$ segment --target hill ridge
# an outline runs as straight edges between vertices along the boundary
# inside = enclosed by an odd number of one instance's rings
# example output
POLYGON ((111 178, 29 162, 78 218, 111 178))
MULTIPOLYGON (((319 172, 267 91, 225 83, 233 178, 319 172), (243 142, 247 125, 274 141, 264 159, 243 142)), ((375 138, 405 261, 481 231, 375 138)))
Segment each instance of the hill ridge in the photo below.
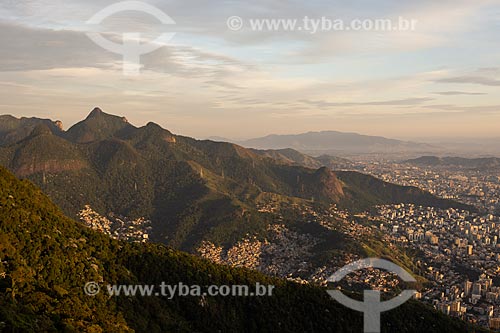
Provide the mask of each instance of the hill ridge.
POLYGON ((410 202, 417 204, 432 204, 438 207, 467 209, 471 207, 447 200, 439 199, 428 193, 383 182, 372 177, 356 173, 343 174, 320 167, 331 166, 336 162, 328 158, 317 160, 292 151, 264 152, 248 149, 236 144, 194 139, 174 134, 153 123, 138 128, 124 121, 122 117, 107 114, 100 110, 93 110, 92 115, 59 135, 27 137, 21 141, 0 148, 0 163, 37 184, 70 216, 75 217, 86 204, 103 213, 111 212, 132 218, 144 217, 153 222, 152 240, 165 243, 192 252, 204 239, 232 244, 248 233, 265 233, 267 217, 256 209, 256 202, 263 193, 270 193, 283 198, 292 197, 299 201, 329 206, 336 203, 341 208, 357 211, 368 209, 375 204, 410 202), (305 167, 302 159, 315 163, 312 168, 305 167), (275 159, 275 154, 280 154, 281 161, 275 159))

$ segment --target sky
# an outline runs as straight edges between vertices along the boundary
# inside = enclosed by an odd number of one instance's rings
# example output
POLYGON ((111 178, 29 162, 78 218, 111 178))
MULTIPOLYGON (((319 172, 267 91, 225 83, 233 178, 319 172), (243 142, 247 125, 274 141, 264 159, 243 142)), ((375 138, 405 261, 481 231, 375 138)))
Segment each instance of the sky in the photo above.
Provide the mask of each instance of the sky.
POLYGON ((170 17, 174 24, 164 24, 151 14, 129 10, 115 13, 96 25, 87 23, 94 15, 117 1, 101 0, 1 0, 0 5, 0 113, 62 120, 65 128, 84 118, 96 105, 108 113, 124 116, 137 127, 153 121, 175 133, 202 138, 213 136, 241 139, 273 134, 287 134, 326 130, 335 130, 404 139, 449 138, 500 138, 500 0, 385 0, 319 1, 152 0, 142 1, 170 17), (382 31, 376 29, 313 31, 303 28, 259 31, 251 28, 253 19, 296 20, 300 25, 305 17, 314 20, 328 19, 350 23, 354 20, 415 20, 414 30, 382 31), (140 57, 140 72, 136 75, 123 75, 123 56, 103 48, 88 37, 91 31, 116 44, 135 42, 152 45, 157 49, 140 57), (241 17, 242 28, 233 30, 228 25, 228 17, 241 17))

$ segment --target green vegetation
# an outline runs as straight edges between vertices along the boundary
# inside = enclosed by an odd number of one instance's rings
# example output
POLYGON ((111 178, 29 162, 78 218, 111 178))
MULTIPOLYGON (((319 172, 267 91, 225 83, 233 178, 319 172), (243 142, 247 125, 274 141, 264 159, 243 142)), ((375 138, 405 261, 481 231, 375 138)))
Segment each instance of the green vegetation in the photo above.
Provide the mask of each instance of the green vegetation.
MULTIPOLYGON (((0 328, 7 332, 124 332, 134 330, 140 332, 360 332, 362 328, 362 316, 345 308, 330 299, 323 289, 301 285, 265 276, 257 272, 220 266, 161 245, 124 243, 110 239, 104 235, 85 228, 67 217, 38 189, 27 180, 20 181, 0 166, 0 328), (199 297, 177 297, 171 300, 160 297, 125 297, 109 298, 103 293, 91 298, 83 293, 83 286, 88 280, 114 284, 157 284, 163 281, 172 284, 201 285, 244 284, 253 285, 257 282, 277 285, 273 297, 212 297, 203 302, 199 297)), ((461 322, 451 319, 416 302, 409 303, 383 315, 383 332, 459 332, 474 331, 461 322)))
MULTIPOLYGON (((192 251, 205 239, 220 245, 231 244, 248 233, 264 235, 270 217, 256 211, 255 203, 267 194, 286 200, 293 198, 326 205, 337 203, 341 209, 364 210, 375 204, 401 202, 441 206, 464 207, 457 203, 438 199, 428 193, 415 189, 388 184, 369 176, 356 173, 334 172, 328 168, 310 169, 296 164, 312 163, 313 159, 292 150, 282 150, 278 152, 264 152, 246 149, 230 143, 197 140, 175 135, 153 123, 137 129, 123 118, 107 114, 96 108, 87 118, 65 131, 59 130, 54 123, 46 120, 5 117, 6 121, 0 128, 5 141, 0 140, 0 163, 10 169, 18 176, 28 178, 40 187, 68 216, 73 217, 87 204, 103 215, 112 212, 132 218, 144 217, 153 221, 151 239, 183 250, 192 251), (283 164, 283 159, 298 162, 283 164), (282 162, 271 158, 280 155, 282 162)), ((323 157, 325 163, 335 162, 331 158, 323 157)))

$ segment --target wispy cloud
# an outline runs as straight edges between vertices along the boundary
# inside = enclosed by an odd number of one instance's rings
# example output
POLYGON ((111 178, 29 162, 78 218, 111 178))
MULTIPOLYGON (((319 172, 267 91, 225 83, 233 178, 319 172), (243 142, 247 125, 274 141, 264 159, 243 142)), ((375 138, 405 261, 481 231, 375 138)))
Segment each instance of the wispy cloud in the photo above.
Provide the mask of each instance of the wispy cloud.
MULTIPOLYGON (((83 32, 29 27, 8 23, 0 23, 0 41, 5 47, 0 48, 0 71, 17 71, 46 70, 62 68, 94 68, 121 71, 120 62, 120 56, 109 52, 94 44, 83 32)), ((238 86, 224 81, 228 77, 234 72, 250 71, 257 68, 253 65, 249 65, 228 56, 205 51, 190 46, 176 45, 169 45, 142 57, 143 69, 160 73, 187 78, 203 78, 207 84, 236 88, 238 86)), ((106 38, 118 41, 119 37, 108 34, 106 38)))
POLYGON ((440 105, 427 105, 423 108, 453 112, 462 113, 489 113, 500 114, 500 105, 484 105, 462 106, 450 104, 442 104, 440 105))
POLYGON ((475 84, 489 86, 500 86, 500 80, 492 78, 490 78, 479 76, 459 76, 455 77, 447 78, 437 80, 437 82, 444 83, 450 83, 471 84, 475 84))
MULTIPOLYGON (((279 128, 295 132, 311 129, 336 129, 344 124, 346 130, 374 128, 372 120, 377 117, 377 130, 390 134, 398 124, 402 132, 427 132, 430 124, 439 130, 453 122, 448 131, 463 131, 481 122, 491 127, 496 123, 500 100, 496 91, 500 85, 500 70, 497 66, 500 45, 496 43, 500 32, 493 13, 500 8, 499 0, 444 0, 355 2, 314 0, 304 1, 144 0, 170 15, 177 22, 172 31, 178 32, 173 40, 156 51, 141 57, 142 68, 140 76, 133 78, 121 76, 121 56, 102 49, 87 38, 85 21, 115 0, 5 0, 0 2, 0 63, 2 112, 15 112, 19 115, 53 112, 68 123, 77 119, 77 113, 99 104, 110 112, 121 113, 139 123, 145 115, 179 132, 196 135, 253 136, 255 131, 272 132, 279 128), (258 32, 247 29, 237 32, 227 30, 226 20, 231 14, 245 18, 322 18, 350 20, 405 17, 418 20, 416 31, 400 32, 340 31, 311 34, 303 31, 258 32), (470 119, 481 114, 475 122, 470 119)), ((161 24, 147 15, 136 15, 126 12, 105 20, 97 29, 108 32, 105 36, 120 44, 123 31, 143 31, 154 35, 163 32, 161 24)), ((472 129, 482 136, 482 126, 472 129)))
POLYGON ((0 71, 21 71, 47 69, 66 67, 87 67, 89 66, 102 68, 107 67, 114 61, 113 55, 105 52, 91 41, 81 32, 67 31, 57 31, 49 29, 39 29, 13 24, 0 22, 0 41, 2 45, 0 49, 0 71))
POLYGON ((490 67, 488 68, 480 68, 472 72, 465 74, 451 76, 442 78, 435 80, 435 82, 442 83, 469 84, 474 84, 493 87, 500 86, 500 80, 496 78, 500 77, 500 68, 490 67))
POLYGON ((310 105, 320 108, 339 107, 348 106, 410 106, 419 105, 433 100, 433 98, 423 97, 421 98, 410 98, 394 100, 378 101, 356 102, 331 102, 320 100, 299 100, 299 102, 310 105))
POLYGON ((441 92, 436 92, 432 93, 435 94, 444 96, 448 96, 465 95, 473 96, 478 95, 486 95, 486 93, 474 92, 455 91, 443 91, 441 92))

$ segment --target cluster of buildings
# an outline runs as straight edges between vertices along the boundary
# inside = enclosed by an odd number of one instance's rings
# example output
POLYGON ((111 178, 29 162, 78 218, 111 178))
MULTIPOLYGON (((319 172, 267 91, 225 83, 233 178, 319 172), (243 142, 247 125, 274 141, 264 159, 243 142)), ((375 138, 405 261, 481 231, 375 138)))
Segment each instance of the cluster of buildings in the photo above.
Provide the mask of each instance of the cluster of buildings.
POLYGON ((256 269, 270 275, 277 276, 294 280, 298 282, 305 282, 300 278, 301 272, 309 270, 311 263, 306 259, 311 256, 310 250, 318 243, 318 239, 306 234, 300 234, 289 229, 285 226, 281 224, 272 224, 268 226, 267 235, 264 240, 259 240, 257 237, 248 235, 229 248, 225 249, 208 241, 204 241, 197 250, 199 255, 214 262, 226 264, 237 267, 244 267, 252 269, 256 269))
POLYGON ((442 198, 452 199, 478 207, 486 209, 492 213, 500 211, 500 171, 497 169, 477 169, 447 166, 429 166, 421 167, 408 164, 402 164, 385 162, 376 162, 363 165, 362 172, 371 174, 385 181, 406 186, 414 186, 425 190, 442 198))
MULTIPOLYGON (((360 253, 352 248, 343 249, 339 244, 326 244, 333 247, 339 246, 326 262, 316 258, 322 255, 315 249, 316 245, 326 241, 305 232, 297 232, 286 226, 286 222, 268 225, 267 236, 262 240, 249 235, 226 250, 210 242, 204 241, 198 249, 200 255, 215 262, 241 267, 256 269, 270 275, 282 277, 300 283, 311 283, 323 286, 328 286, 328 278, 346 264, 363 258, 360 253)), ((284 213, 295 217, 293 222, 305 225, 316 224, 343 235, 337 240, 325 240, 329 242, 344 242, 354 244, 361 244, 363 239, 368 235, 373 236, 377 230, 371 226, 358 223, 356 219, 366 219, 367 215, 352 216, 349 212, 341 210, 334 205, 326 209, 312 206, 302 203, 293 203, 270 200, 257 206, 260 212, 273 214, 273 221, 285 221, 284 213)), ((394 291, 400 281, 391 273, 375 269, 358 271, 345 277, 341 283, 334 287, 349 289, 355 289, 361 287, 385 291, 394 291)), ((389 248, 396 246, 389 243, 389 248)))
POLYGON ((418 274, 425 277, 431 282, 430 286, 421 291, 423 300, 434 305, 438 309, 448 314, 485 326, 494 325, 500 317, 500 288, 495 285, 493 277, 498 278, 500 271, 500 218, 492 214, 482 215, 454 209, 439 209, 408 204, 378 206, 378 213, 372 219, 384 234, 387 241, 417 253, 418 274))
POLYGON ((488 275, 481 274, 477 281, 473 282, 466 280, 462 285, 454 285, 445 292, 443 292, 436 298, 432 300, 432 304, 438 309, 446 314, 496 330, 500 329, 500 313, 498 307, 500 304, 500 287, 494 286, 493 281, 488 275))
MULTIPOLYGON (((455 209, 442 209, 405 204, 378 206, 377 211, 354 215, 331 206, 329 210, 321 210, 308 206, 297 207, 304 223, 317 223, 329 229, 341 232, 346 239, 362 242, 363 238, 370 236, 380 240, 387 249, 396 248, 411 257, 415 265, 414 272, 428 280, 415 296, 449 315, 495 330, 500 330, 500 217, 489 207, 483 210, 490 213, 476 213, 455 209)), ((339 288, 355 289, 361 286, 390 293, 399 288, 399 281, 390 273, 370 269, 358 271, 345 277, 339 288)), ((304 278, 307 282, 326 285, 326 279, 339 268, 348 263, 360 259, 358 254, 340 252, 336 259, 324 266, 316 267, 316 271, 304 278)), ((279 214, 279 210, 273 204, 267 203, 265 211, 279 214)), ((467 201, 482 208, 485 201, 467 201)), ((453 189, 449 189, 447 193, 455 193, 453 189)))
POLYGON ((103 233, 113 238, 118 239, 135 242, 145 242, 149 240, 149 235, 152 229, 150 220, 143 218, 132 219, 111 213, 106 217, 101 215, 95 211, 87 204, 78 214, 80 221, 85 225, 90 228, 103 233))
MULTIPOLYGON (((418 167, 405 164, 374 162, 358 166, 365 172, 392 183, 419 187, 440 197, 452 199, 475 206, 485 213, 476 213, 455 209, 442 209, 405 204, 379 206, 376 211, 355 215, 339 209, 334 204, 328 208, 321 208, 301 202, 284 202, 283 198, 270 196, 257 205, 259 213, 272 215, 274 223, 269 225, 266 235, 254 236, 248 235, 230 247, 224 248, 207 241, 203 242, 198 249, 198 254, 217 263, 254 269, 301 283, 311 283, 327 286, 329 277, 343 266, 366 256, 359 251, 348 247, 331 250, 328 261, 318 261, 317 245, 325 241, 319 235, 305 231, 297 231, 289 225, 291 218, 296 225, 316 224, 341 234, 342 242, 367 246, 366 238, 381 243, 384 250, 402 254, 412 260, 414 272, 427 280, 416 297, 449 315, 495 330, 500 330, 500 175, 495 171, 440 167, 418 167)), ((80 213, 80 219, 88 226, 116 238, 142 242, 149 238, 150 222, 144 219, 133 220, 113 215, 104 218, 87 206, 80 213)), ((368 269, 358 271, 345 277, 338 288, 355 289, 361 286, 390 293, 399 288, 399 280, 391 273, 379 270, 368 269)), ((364 248, 369 254, 371 249, 364 248)))
MULTIPOLYGON (((444 167, 421 167, 385 162, 363 163, 360 170, 389 182, 424 189, 439 197, 451 199, 478 207, 484 214, 455 209, 442 209, 405 204, 381 206, 374 212, 352 215, 333 206, 326 210, 302 204, 268 201, 259 206, 260 212, 274 214, 278 221, 284 221, 283 211, 294 211, 301 222, 319 224, 328 229, 340 232, 344 238, 360 244, 369 236, 382 242, 385 248, 401 251, 414 261, 414 272, 427 280, 416 297, 449 315, 495 330, 500 330, 500 175, 499 170, 480 170, 444 167)), ((313 283, 326 286, 328 277, 346 264, 362 258, 354 251, 340 251, 325 265, 312 267, 301 260, 307 261, 311 256, 311 251, 302 251, 301 243, 295 239, 288 237, 274 253, 262 251, 271 244, 268 239, 258 245, 261 250, 257 265, 255 257, 249 261, 257 269, 303 283, 313 283), (288 265, 265 266, 263 258, 280 257, 279 253, 283 254, 281 258, 289 258, 288 265)), ((399 288, 399 280, 388 272, 367 269, 358 271, 345 277, 343 283, 337 287, 350 289, 360 285, 390 293, 399 288)), ((251 245, 246 240, 244 248, 255 248, 256 242, 251 245)), ((245 257, 240 255, 235 262, 242 263, 245 257)), ((246 253, 240 247, 238 253, 246 253)))

